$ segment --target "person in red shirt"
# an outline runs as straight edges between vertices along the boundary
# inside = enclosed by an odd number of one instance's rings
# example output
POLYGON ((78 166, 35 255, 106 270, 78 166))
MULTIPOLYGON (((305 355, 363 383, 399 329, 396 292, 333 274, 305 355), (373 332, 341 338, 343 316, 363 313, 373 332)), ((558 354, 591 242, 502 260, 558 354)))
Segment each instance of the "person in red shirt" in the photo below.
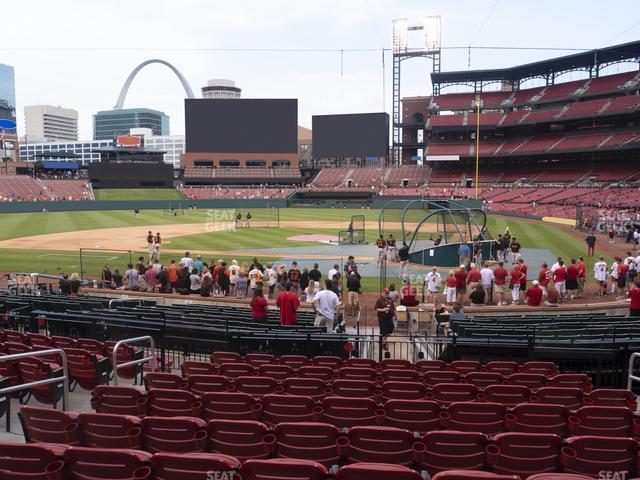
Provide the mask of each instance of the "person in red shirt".
POLYGON ((497 267, 494 271, 494 290, 495 294, 498 299, 498 305, 506 305, 506 301, 504 299, 504 293, 505 287, 509 273, 504 267, 504 262, 499 262, 497 267))
POLYGON ((291 291, 292 287, 292 283, 287 283, 285 287, 285 291, 280 294, 276 300, 276 304, 280 309, 280 316, 281 324, 287 326, 295 325, 297 321, 297 316, 296 312, 300 305, 298 296, 291 291))
POLYGON ((567 271, 563 260, 560 260, 557 268, 553 272, 553 279, 555 287, 558 292, 561 301, 565 298, 566 292, 566 287, 567 271))
POLYGON ((544 292, 546 292, 547 285, 552 276, 552 273, 551 273, 547 263, 543 263, 539 272, 538 279, 539 285, 543 291, 544 292))
POLYGON ((478 283, 480 283, 482 277, 480 272, 476 267, 475 263, 471 263, 469 272, 467 273, 466 282, 467 290, 472 291, 478 283))
POLYGON ((571 259, 571 263, 566 269, 566 289, 570 299, 574 299, 576 297, 578 289, 578 279, 579 271, 576 259, 571 259))
POLYGON ((520 300, 520 287, 521 283, 522 275, 519 269, 519 265, 515 263, 513 269, 510 274, 510 285, 512 292, 512 304, 519 304, 520 300))
POLYGON ((170 264, 167 268, 168 274, 168 278, 172 294, 175 289, 178 278, 177 275, 178 266, 175 262, 175 260, 171 260, 170 264))
POLYGON ((268 304, 267 300, 264 298, 262 289, 258 289, 254 290, 254 295, 250 303, 251 308, 252 312, 252 319, 259 323, 266 323, 268 318, 268 314, 267 310, 268 304))
POLYGON ((528 266, 525 263, 523 259, 519 259, 518 262, 519 268, 522 275, 521 281, 520 290, 524 292, 526 291, 527 277, 528 266))
POLYGON ((585 295, 584 287, 586 282, 586 266, 583 257, 579 257, 577 265, 578 267, 578 293, 577 297, 579 298, 585 295))
POLYGON ((532 285, 525 293, 525 297, 527 298, 527 306, 537 307, 541 305, 542 300, 543 296, 543 292, 539 285, 539 283, 537 280, 533 280, 532 285))
POLYGON ((627 285, 627 281, 628 267, 619 257, 617 260, 617 265, 618 277, 617 284, 619 291, 623 291, 627 285))
POLYGON ((409 277, 403 280, 405 284, 401 289, 401 305, 408 306, 408 307, 417 306, 419 303, 417 299, 417 290, 415 286, 411 285, 409 277))
POLYGON ((460 265, 460 269, 455 272, 456 284, 456 291, 457 301, 462 304, 463 300, 466 291, 466 283, 467 273, 464 265, 460 265))
POLYGON ((633 317, 640 317, 640 282, 636 281, 638 282, 633 283, 630 290, 629 289, 628 295, 631 300, 630 305, 630 309, 629 314, 633 317))
POLYGON ((455 275, 454 270, 450 270, 448 276, 446 280, 445 293, 446 297, 446 301, 448 305, 452 305, 456 301, 457 289, 458 280, 455 275))

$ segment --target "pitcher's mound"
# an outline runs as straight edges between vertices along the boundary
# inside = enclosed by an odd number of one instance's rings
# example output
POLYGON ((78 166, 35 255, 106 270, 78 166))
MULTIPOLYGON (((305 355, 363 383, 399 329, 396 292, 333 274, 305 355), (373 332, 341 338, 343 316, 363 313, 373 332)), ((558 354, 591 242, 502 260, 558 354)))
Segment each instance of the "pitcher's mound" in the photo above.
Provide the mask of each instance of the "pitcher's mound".
POLYGON ((336 236, 320 234, 301 234, 303 235, 298 235, 286 238, 291 241, 310 242, 316 242, 325 243, 329 244, 329 243, 338 241, 338 237, 336 236))

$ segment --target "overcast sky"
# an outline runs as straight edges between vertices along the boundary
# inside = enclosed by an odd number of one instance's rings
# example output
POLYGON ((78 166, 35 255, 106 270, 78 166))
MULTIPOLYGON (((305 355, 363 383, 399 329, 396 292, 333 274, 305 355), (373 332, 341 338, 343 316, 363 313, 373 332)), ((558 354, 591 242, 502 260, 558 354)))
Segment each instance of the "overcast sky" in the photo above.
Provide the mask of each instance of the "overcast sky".
MULTIPOLYGON (((382 47, 391 48, 391 19, 403 17, 419 22, 426 15, 442 15, 442 71, 471 69, 502 67, 563 55, 570 51, 518 50, 470 50, 449 47, 528 47, 595 48, 640 39, 640 1, 620 0, 609 4, 600 0, 441 0, 437 2, 425 0, 236 0, 229 2, 206 0, 20 0, 3 4, 0 52, 0 62, 15 66, 19 133, 24 131, 23 106, 40 103, 70 107, 79 110, 81 139, 92 138, 92 113, 114 107, 120 88, 131 70, 146 59, 159 58, 169 61, 185 75, 197 96, 209 78, 234 79, 245 97, 299 98, 299 124, 310 127, 312 114, 381 111, 383 103, 382 47), (332 50, 376 49, 370 52, 333 52, 210 51, 205 49, 277 49, 332 50)), ((161 110, 171 116, 171 134, 184 134, 183 89, 171 71, 162 65, 150 65, 140 72, 130 90, 124 107, 146 107, 161 110)), ((432 65, 425 59, 414 59, 403 66, 402 96, 427 95, 432 91, 428 76, 432 65)), ((386 111, 391 112, 391 53, 385 54, 386 111)), ((420 46, 420 37, 409 37, 410 46, 420 46)), ((607 71, 613 73, 631 68, 614 66, 607 71)), ((578 78, 568 74, 564 79, 578 78)))

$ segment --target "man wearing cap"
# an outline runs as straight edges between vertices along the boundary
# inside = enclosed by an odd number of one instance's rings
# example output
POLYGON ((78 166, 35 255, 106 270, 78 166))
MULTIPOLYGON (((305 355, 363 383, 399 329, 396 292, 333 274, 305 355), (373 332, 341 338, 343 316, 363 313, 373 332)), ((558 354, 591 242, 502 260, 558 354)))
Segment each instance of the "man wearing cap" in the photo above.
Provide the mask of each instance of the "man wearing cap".
POLYGON ((504 295, 505 287, 509 273, 504 267, 504 263, 501 261, 498 266, 493 272, 494 276, 494 294, 496 295, 497 305, 506 305, 506 301, 504 299, 504 295))
POLYGON ((454 273, 456 280, 456 297, 458 302, 461 303, 463 302, 463 298, 466 292, 466 281, 467 273, 464 264, 461 264, 459 269, 454 273))
POLYGON ((389 289, 385 288, 377 301, 376 300, 375 308, 377 312, 380 334, 382 337, 383 345, 383 349, 388 350, 386 342, 387 337, 394 333, 394 328, 393 319, 395 315, 395 307, 393 301, 389 295, 389 289))
POLYGON ((461 243, 458 249, 459 261, 460 264, 465 265, 469 262, 471 255, 471 250, 469 246, 465 243, 461 243))
POLYGON ((525 292, 525 296, 527 300, 527 305, 533 307, 537 307, 541 305, 542 300, 543 296, 543 292, 539 285, 539 283, 536 279, 532 281, 532 286, 525 292))
POLYGON ((605 290, 606 286, 608 270, 603 256, 599 256, 599 261, 595 263, 594 268, 594 276, 597 283, 599 287, 599 291, 598 296, 602 296, 606 294, 605 290))
POLYGON ((436 303, 437 301, 437 297, 440 291, 441 281, 441 275, 437 272, 437 268, 433 267, 432 271, 427 274, 425 279, 427 283, 428 294, 427 298, 427 302, 429 302, 429 298, 433 295, 433 302, 436 303))
POLYGON ((398 252, 399 262, 400 260, 399 271, 399 278, 404 279, 407 275, 407 269, 409 257, 409 246, 404 241, 401 247, 398 252))

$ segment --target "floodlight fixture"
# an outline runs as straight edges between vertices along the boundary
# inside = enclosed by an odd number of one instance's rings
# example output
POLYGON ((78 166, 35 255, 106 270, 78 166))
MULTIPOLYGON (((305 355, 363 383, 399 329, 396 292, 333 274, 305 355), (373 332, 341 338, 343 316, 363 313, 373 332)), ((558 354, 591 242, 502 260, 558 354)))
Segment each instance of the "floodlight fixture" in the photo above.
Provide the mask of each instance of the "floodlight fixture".
POLYGON ((396 54, 406 53, 408 45, 408 22, 406 18, 401 18, 393 20, 392 27, 392 39, 393 53, 396 54))
POLYGON ((439 51, 441 47, 441 16, 428 16, 424 18, 423 25, 425 46, 425 50, 430 52, 435 51, 439 51))

